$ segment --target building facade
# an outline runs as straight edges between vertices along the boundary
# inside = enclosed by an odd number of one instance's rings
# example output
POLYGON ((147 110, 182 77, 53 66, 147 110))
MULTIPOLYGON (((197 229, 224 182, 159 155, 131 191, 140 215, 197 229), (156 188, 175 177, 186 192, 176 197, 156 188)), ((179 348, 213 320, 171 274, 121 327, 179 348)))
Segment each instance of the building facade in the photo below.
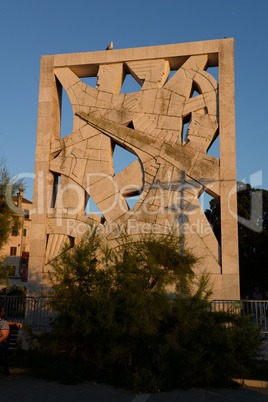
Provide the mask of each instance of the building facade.
POLYGON ((31 219, 32 202, 23 197, 23 191, 20 191, 14 200, 14 204, 24 212, 19 214, 21 226, 18 232, 12 231, 7 242, 3 247, 1 251, 1 254, 4 259, 4 266, 8 267, 8 273, 10 285, 24 286, 27 287, 28 273, 28 266, 30 247, 31 219))

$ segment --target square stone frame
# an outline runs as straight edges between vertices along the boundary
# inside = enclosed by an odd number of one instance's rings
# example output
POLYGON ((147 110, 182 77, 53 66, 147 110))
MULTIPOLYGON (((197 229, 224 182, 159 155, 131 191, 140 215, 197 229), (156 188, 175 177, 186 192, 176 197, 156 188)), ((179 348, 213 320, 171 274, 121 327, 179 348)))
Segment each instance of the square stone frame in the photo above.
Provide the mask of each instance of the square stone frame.
POLYGON ((54 67, 69 67, 79 78, 97 76, 99 64, 109 64, 130 61, 156 59, 161 58, 170 61, 171 70, 178 69, 186 60, 189 56, 207 54, 209 59, 209 67, 219 66, 219 104, 220 174, 221 237, 222 270, 218 285, 222 290, 222 299, 240 299, 239 272, 238 237, 238 230, 236 214, 237 209, 236 190, 236 159, 235 126, 234 68, 234 39, 226 39, 167 45, 140 48, 120 49, 109 51, 101 51, 43 56, 41 58, 37 136, 34 189, 28 284, 28 294, 47 286, 47 276, 44 272, 47 216, 48 202, 51 198, 53 177, 49 170, 51 142, 55 136, 60 135, 60 113, 61 91, 54 74, 54 67))

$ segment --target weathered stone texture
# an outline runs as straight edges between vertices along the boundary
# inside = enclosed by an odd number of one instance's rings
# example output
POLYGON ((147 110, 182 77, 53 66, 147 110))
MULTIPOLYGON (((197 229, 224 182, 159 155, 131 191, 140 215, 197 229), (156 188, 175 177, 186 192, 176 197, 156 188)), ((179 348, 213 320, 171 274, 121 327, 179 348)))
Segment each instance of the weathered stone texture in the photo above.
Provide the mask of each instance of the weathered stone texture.
MULTIPOLYGON (((108 52, 95 52, 72 55, 43 56, 41 66, 36 157, 36 177, 34 191, 34 204, 39 212, 33 220, 31 251, 29 274, 29 290, 34 291, 38 285, 45 286, 46 273, 50 261, 57 256, 65 242, 75 245, 92 223, 97 224, 100 231, 112 245, 119 228, 127 227, 130 233, 137 236, 149 230, 165 233, 174 224, 185 237, 187 245, 202 259, 195 268, 197 273, 204 269, 212 275, 215 283, 214 296, 218 298, 239 298, 239 282, 237 232, 237 224, 229 209, 228 194, 236 187, 235 153, 233 39, 222 40, 134 49, 112 50, 108 52), (203 191, 220 198, 222 218, 221 250, 199 202, 199 198, 203 191), (73 130, 62 139, 60 131, 61 86, 65 89, 73 109, 73 130), (139 158, 115 176, 113 161, 114 146, 121 146, 139 158), (140 84, 140 91, 124 94, 119 92, 128 73, 140 84), (220 138, 220 159, 207 155, 208 150, 218 134, 220 138), (87 76, 97 77, 96 89, 86 85, 80 78, 87 76), (209 67, 218 65, 220 89, 217 82, 209 72, 209 67), (87 205, 92 199, 100 211, 100 216, 88 211, 87 205), (128 204, 129 197, 137 197, 136 205, 128 204), (186 135, 183 128, 188 121, 189 125, 186 135)), ((233 196, 231 208, 235 210, 235 200, 233 196)))

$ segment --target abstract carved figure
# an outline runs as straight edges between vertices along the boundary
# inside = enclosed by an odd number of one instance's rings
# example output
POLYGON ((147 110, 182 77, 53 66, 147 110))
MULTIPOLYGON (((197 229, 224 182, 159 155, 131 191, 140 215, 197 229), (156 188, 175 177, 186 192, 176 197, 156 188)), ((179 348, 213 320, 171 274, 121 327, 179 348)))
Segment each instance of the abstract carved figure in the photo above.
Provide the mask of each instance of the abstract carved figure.
MULTIPOLYGON (((112 245, 122 228, 134 236, 151 230, 158 233, 164 233, 172 227, 177 227, 179 232, 184 235, 187 244, 201 260, 196 269, 205 268, 214 278, 214 294, 220 298, 238 297, 239 281, 238 275, 236 223, 234 218, 228 227, 233 230, 233 250, 228 250, 228 243, 225 239, 226 227, 222 229, 221 250, 201 206, 198 198, 205 191, 225 202, 235 186, 235 150, 231 149, 231 172, 223 171, 219 159, 208 155, 208 151, 218 135, 222 135, 219 119, 221 115, 221 101, 218 83, 206 69, 217 64, 216 47, 224 60, 221 41, 206 42, 208 51, 191 51, 186 55, 178 50, 163 46, 152 48, 116 50, 109 52, 97 52, 80 55, 75 59, 72 55, 46 56, 41 77, 39 107, 42 111, 42 80, 50 75, 51 85, 44 84, 51 94, 50 111, 46 116, 39 116, 39 133, 44 132, 43 120, 46 120, 50 140, 43 156, 37 139, 35 198, 36 211, 40 202, 40 176, 40 169, 47 174, 44 192, 48 195, 43 203, 47 205, 33 224, 42 239, 39 243, 44 257, 42 267, 35 268, 36 244, 34 239, 31 246, 32 259, 31 272, 35 272, 36 282, 45 283, 45 274, 51 261, 57 256, 66 240, 75 246, 93 222, 112 245), (66 92, 73 108, 73 131, 62 138, 60 131, 60 104, 62 87, 66 92), (115 175, 113 163, 113 152, 116 145, 120 146, 136 156, 137 160, 115 175), (125 78, 128 73, 140 84, 140 91, 132 93, 120 93, 125 78), (81 76, 97 76, 96 89, 82 82, 81 76), (93 200, 101 214, 85 213, 89 198, 93 200), (225 277, 223 252, 232 257, 232 267, 228 268, 225 277), (132 197, 139 198, 132 208, 127 201, 132 197), (39 179, 39 194, 37 192, 39 179)), ((229 100, 223 89, 223 110, 229 100)), ((227 163, 223 146, 221 154, 223 162, 227 163)), ((235 140, 233 127, 228 139, 235 140)), ((30 280, 34 285, 34 275, 30 273, 30 280)), ((226 117, 226 124, 234 118, 226 117)), ((223 215, 227 211, 223 204, 223 215)), ((232 92, 230 98, 233 103, 232 92)))

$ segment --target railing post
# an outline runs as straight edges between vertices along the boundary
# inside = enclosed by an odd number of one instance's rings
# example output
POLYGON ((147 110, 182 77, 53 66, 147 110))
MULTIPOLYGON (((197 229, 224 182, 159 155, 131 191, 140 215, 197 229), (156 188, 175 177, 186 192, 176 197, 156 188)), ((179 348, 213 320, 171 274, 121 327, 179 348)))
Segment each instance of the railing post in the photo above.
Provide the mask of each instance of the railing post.
POLYGON ((211 303, 211 311, 229 311, 238 314, 245 314, 250 316, 252 323, 258 328, 259 328, 261 333, 268 333, 266 311, 267 313, 268 301, 266 300, 248 300, 243 299, 241 300, 213 300, 211 303))

